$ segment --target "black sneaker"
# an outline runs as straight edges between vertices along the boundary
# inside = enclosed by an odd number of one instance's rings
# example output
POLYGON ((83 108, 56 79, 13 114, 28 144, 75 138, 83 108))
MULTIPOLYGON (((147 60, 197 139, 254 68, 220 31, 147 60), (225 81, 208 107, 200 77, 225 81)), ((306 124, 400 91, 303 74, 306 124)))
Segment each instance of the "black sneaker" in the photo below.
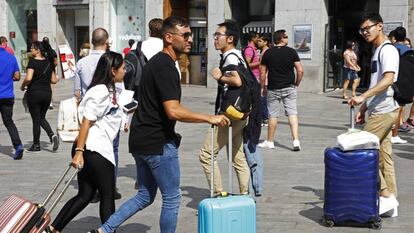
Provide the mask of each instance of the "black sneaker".
POLYGON ((118 191, 118 189, 116 189, 114 193, 114 200, 117 200, 122 198, 122 196, 118 191))
POLYGON ((39 144, 32 144, 32 146, 28 149, 26 149, 26 152, 33 153, 39 153, 41 151, 40 146, 39 144))
POLYGON ((59 137, 58 139, 57 135, 53 135, 51 138, 52 148, 53 152, 56 152, 59 147, 59 137))

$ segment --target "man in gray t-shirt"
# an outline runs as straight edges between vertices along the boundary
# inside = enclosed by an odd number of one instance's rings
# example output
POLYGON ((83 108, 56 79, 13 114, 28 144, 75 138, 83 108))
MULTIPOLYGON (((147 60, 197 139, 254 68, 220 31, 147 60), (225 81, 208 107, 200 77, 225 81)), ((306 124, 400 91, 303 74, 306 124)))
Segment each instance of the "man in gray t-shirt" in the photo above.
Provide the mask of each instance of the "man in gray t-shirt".
POLYGON ((398 105, 393 97, 393 90, 391 86, 397 80, 399 65, 399 55, 397 49, 391 45, 383 32, 383 21, 379 14, 376 13, 365 16, 362 21, 359 32, 367 42, 371 43, 374 47, 375 51, 371 60, 371 81, 369 89, 359 96, 354 97, 348 101, 350 105, 357 105, 363 103, 356 116, 356 123, 364 123, 365 115, 367 111, 369 116, 363 129, 374 134, 380 139, 380 156, 379 161, 381 185, 380 200, 380 208, 379 213, 394 217, 398 216, 398 201, 396 200, 397 192, 394 164, 392 157, 391 130, 394 123, 398 115, 398 105))

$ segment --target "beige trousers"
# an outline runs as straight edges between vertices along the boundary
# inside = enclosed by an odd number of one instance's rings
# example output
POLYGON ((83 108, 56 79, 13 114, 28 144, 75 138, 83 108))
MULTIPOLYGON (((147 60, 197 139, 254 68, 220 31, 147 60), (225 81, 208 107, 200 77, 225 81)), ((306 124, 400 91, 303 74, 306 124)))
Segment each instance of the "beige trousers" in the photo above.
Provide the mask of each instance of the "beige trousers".
MULTIPOLYGON (((248 187, 250 172, 243 149, 243 130, 246 125, 247 121, 245 120, 243 121, 232 121, 232 165, 236 172, 238 180, 239 186, 239 190, 241 194, 248 194, 248 187)), ((219 193, 223 191, 222 179, 217 160, 218 153, 223 147, 227 145, 228 141, 228 127, 214 127, 214 159, 215 157, 214 166, 214 192, 215 194, 219 193)), ((208 183, 210 187, 211 181, 211 133, 212 128, 210 128, 207 134, 204 145, 201 149, 201 152, 199 158, 207 178, 208 183)))
POLYGON ((379 164, 381 184, 381 190, 388 189, 389 192, 397 196, 396 178, 395 175, 394 162, 392 156, 391 129, 398 116, 398 108, 396 111, 384 114, 373 115, 369 116, 366 124, 364 130, 372 133, 376 135, 380 140, 380 151, 379 164))

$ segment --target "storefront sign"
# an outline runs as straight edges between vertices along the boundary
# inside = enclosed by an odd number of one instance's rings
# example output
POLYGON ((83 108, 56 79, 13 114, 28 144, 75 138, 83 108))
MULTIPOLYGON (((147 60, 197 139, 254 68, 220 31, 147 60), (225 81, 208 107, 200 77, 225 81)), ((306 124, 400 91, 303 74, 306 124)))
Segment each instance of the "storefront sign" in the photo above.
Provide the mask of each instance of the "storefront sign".
POLYGON ((81 4, 79 5, 85 4, 89 4, 89 0, 53 0, 53 5, 68 5, 81 4))
POLYGON ((128 35, 124 35, 117 37, 120 39, 118 40, 123 40, 127 41, 131 39, 135 40, 136 41, 141 41, 142 36, 140 35, 126 34, 128 35))
POLYGON ((75 64, 75 60, 74 55, 71 49, 68 45, 64 44, 66 45, 59 45, 59 56, 63 73, 63 78, 66 79, 74 78, 75 74, 76 67, 75 64))
POLYGON ((311 59, 312 57, 312 25, 310 24, 304 24, 302 25, 293 25, 293 46, 296 51, 301 59, 311 59))

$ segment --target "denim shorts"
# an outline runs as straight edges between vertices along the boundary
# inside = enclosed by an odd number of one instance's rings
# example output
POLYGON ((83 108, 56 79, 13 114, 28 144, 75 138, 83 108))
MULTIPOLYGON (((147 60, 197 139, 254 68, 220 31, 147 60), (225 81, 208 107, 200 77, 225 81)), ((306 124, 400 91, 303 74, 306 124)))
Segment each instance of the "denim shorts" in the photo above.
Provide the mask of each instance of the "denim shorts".
POLYGON ((347 68, 343 67, 343 76, 344 80, 349 80, 351 81, 355 79, 358 79, 358 75, 356 71, 349 68, 347 68))
POLYGON ((269 117, 279 117, 280 115, 280 110, 282 103, 284 108, 286 117, 287 116, 293 115, 297 115, 297 91, 296 86, 292 85, 292 86, 286 88, 274 90, 268 90, 267 97, 267 105, 269 113, 269 117))

